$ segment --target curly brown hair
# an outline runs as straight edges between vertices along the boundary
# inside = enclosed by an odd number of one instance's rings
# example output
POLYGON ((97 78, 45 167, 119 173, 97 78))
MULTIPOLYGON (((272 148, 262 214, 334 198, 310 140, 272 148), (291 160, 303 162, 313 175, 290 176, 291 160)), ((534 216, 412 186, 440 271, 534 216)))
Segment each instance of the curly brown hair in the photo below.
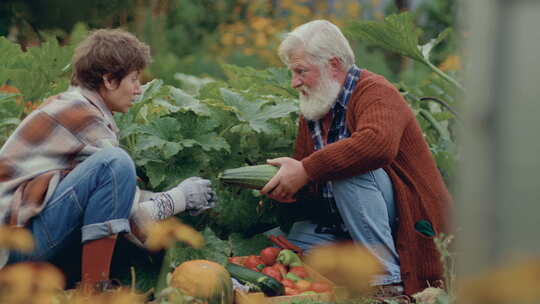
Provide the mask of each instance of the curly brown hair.
POLYGON ((72 71, 71 84, 93 90, 98 90, 103 82, 103 76, 107 74, 111 75, 113 79, 120 80, 133 71, 142 71, 151 61, 150 50, 149 46, 139 40, 132 34, 126 31, 119 29, 100 29, 94 31, 78 45, 72 58, 72 71))

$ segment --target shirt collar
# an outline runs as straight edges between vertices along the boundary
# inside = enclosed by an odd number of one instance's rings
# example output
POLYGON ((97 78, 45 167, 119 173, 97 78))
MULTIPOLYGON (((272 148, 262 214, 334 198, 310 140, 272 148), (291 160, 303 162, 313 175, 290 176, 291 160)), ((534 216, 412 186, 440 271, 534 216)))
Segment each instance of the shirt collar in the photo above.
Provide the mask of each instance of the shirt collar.
MULTIPOLYGON (((339 104, 342 108, 346 109, 347 107, 348 100, 345 93, 347 91, 352 91, 358 79, 359 68, 355 65, 353 65, 348 71, 343 85, 333 106, 332 107, 332 111, 335 107, 335 106, 339 104)), ((347 95, 350 96, 350 94, 347 95)))
POLYGON ((109 126, 117 134, 119 130, 115 122, 114 117, 112 113, 106 105, 105 102, 98 92, 80 87, 72 87, 76 90, 92 104, 100 111, 107 121, 109 126))

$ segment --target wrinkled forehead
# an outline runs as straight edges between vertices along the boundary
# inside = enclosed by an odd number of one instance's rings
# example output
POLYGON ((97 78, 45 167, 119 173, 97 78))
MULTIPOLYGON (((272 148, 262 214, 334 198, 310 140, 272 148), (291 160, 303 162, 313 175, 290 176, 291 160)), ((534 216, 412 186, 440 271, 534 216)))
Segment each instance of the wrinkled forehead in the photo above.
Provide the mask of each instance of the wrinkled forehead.
POLYGON ((298 67, 302 67, 313 66, 314 64, 311 59, 309 55, 304 51, 300 49, 301 50, 296 50, 292 51, 289 53, 287 65, 289 69, 293 69, 298 67))

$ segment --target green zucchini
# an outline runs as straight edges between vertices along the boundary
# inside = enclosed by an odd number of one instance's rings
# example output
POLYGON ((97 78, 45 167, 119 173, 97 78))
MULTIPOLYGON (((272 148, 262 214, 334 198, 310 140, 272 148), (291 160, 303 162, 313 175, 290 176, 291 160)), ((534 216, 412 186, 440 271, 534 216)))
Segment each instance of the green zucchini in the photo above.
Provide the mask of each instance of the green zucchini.
POLYGON ((259 190, 263 188, 270 179, 278 172, 279 168, 271 165, 257 165, 253 166, 248 166, 237 168, 232 169, 228 169, 221 173, 218 177, 224 183, 237 185, 241 187, 259 190))
POLYGON ((285 294, 285 289, 283 285, 278 281, 271 277, 267 275, 242 266, 232 263, 227 263, 225 268, 228 270, 232 277, 244 284, 252 284, 258 287, 265 295, 270 296, 279 296, 285 294))

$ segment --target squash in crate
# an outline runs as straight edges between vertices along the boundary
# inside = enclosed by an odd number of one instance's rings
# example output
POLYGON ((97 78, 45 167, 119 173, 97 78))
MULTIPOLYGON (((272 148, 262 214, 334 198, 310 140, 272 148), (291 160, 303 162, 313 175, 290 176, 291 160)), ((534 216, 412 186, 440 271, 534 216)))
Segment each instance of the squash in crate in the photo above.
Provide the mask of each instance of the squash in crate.
POLYGON ((212 304, 232 304, 234 295, 231 278, 229 273, 224 267, 217 263, 206 260, 193 260, 187 261, 176 267, 172 274, 170 286, 178 289, 184 294, 205 300, 205 303, 212 304))

